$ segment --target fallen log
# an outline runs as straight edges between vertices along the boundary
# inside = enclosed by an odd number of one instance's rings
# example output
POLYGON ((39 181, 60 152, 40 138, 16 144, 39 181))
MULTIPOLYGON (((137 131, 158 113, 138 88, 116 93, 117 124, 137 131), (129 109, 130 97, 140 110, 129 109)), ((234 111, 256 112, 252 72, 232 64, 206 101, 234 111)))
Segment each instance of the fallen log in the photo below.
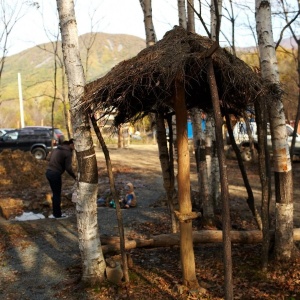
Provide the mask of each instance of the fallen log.
MULTIPOLYGON (((180 241, 179 233, 172 233, 168 234, 163 234, 152 237, 148 239, 143 239, 125 240, 125 249, 128 250, 136 248, 146 247, 150 247, 154 248, 159 247, 168 247, 172 246, 179 245, 180 241)), ((262 243, 262 232, 258 230, 252 230, 250 231, 231 231, 231 243, 253 244, 262 243)), ((194 244, 217 243, 222 243, 222 230, 203 230, 201 231, 193 231, 193 240, 194 244)), ((120 245, 118 237, 110 237, 104 236, 100 238, 101 240, 103 253, 116 252, 120 251, 120 245)), ((296 228, 294 231, 294 241, 300 241, 300 228, 296 228)), ((270 231, 271 239, 274 239, 274 231, 270 231)))

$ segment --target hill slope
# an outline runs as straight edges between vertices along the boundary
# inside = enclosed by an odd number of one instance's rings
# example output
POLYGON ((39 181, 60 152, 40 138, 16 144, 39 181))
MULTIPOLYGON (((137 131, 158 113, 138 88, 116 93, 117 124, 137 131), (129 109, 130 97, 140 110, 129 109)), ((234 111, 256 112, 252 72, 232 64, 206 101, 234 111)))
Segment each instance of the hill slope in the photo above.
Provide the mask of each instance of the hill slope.
MULTIPOLYGON (((31 97, 36 97, 45 93, 49 86, 53 85, 54 71, 54 51, 55 43, 47 43, 30 48, 7 58, 1 82, 1 100, 18 98, 17 83, 17 73, 20 72, 22 76, 22 83, 24 99, 31 97)), ((110 70, 113 66, 122 61, 134 56, 146 46, 143 39, 130 35, 118 34, 92 33, 80 36, 79 40, 80 44, 81 57, 84 68, 86 69, 87 52, 87 48, 91 48, 88 58, 88 68, 87 81, 100 77, 110 70)), ((61 69, 58 69, 58 86, 61 86, 61 69)), ((61 44, 59 41, 58 46, 58 51, 61 61, 61 44)), ((58 62, 58 68, 60 68, 60 62, 58 62)))
MULTIPOLYGON (((24 103, 24 107, 25 125, 51 125, 51 107, 54 96, 54 88, 55 84, 54 79, 55 70, 54 63, 56 43, 47 43, 33 47, 11 56, 7 57, 1 80, 0 108, 0 127, 19 127, 19 103, 18 80, 18 73, 20 73, 22 78, 22 88, 24 103)), ((146 47, 145 41, 141 38, 129 35, 121 34, 92 33, 83 35, 79 37, 82 64, 86 73, 87 82, 102 76, 117 64, 122 61, 131 58, 146 47)), ((57 89, 56 98, 61 100, 66 98, 67 91, 65 78, 61 75, 65 73, 63 68, 62 59, 61 42, 58 42, 56 52, 59 54, 56 60, 57 67, 56 71, 57 78, 56 83, 57 89)), ((55 126, 63 126, 64 122, 63 111, 61 101, 55 101, 55 126)))

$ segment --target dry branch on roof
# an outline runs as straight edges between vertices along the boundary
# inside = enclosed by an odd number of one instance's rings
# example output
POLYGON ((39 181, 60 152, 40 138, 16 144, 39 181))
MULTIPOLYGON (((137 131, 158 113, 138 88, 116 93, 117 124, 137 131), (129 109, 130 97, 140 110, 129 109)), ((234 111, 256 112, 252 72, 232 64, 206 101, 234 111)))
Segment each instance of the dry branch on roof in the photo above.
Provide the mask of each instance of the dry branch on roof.
MULTIPOLYGON (((167 32, 163 39, 159 41, 154 45, 143 50, 136 56, 120 63, 104 76, 86 85, 86 93, 84 99, 84 105, 96 111, 112 107, 117 111, 116 123, 122 123, 131 120, 137 116, 157 111, 169 112, 173 110, 172 96, 174 95, 174 81, 180 75, 185 85, 187 108, 198 107, 206 111, 212 108, 210 90, 207 75, 207 62, 206 51, 212 47, 213 41, 197 34, 188 32, 181 27, 176 26, 173 30, 167 32)), ((213 64, 222 108, 237 114, 262 96, 265 99, 280 96, 281 90, 265 84, 261 78, 244 62, 224 49, 219 47, 212 56, 213 64)))

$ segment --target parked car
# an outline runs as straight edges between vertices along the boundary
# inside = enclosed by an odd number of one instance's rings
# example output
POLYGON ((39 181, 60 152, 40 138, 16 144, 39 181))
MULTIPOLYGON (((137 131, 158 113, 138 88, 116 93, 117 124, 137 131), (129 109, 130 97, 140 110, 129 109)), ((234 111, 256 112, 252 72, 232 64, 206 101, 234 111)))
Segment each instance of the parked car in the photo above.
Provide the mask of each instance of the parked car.
POLYGON ((64 136, 62 132, 59 128, 53 128, 49 126, 25 126, 24 129, 40 129, 49 130, 51 136, 60 143, 64 141, 64 136))
POLYGON ((9 131, 14 130, 13 128, 0 128, 0 138, 2 136, 9 131))
MULTIPOLYGON (((252 155, 250 149, 249 136, 248 136, 245 122, 237 122, 233 129, 233 133, 235 140, 241 151, 241 155, 244 161, 249 161, 252 159, 252 155)), ((250 126, 254 142, 255 149, 258 149, 257 126, 255 122, 250 122, 250 126)), ((286 124, 287 140, 290 147, 291 145, 294 128, 288 124, 286 124)), ((295 141, 294 154, 296 156, 300 156, 300 136, 297 132, 295 141)), ((272 145, 270 129, 268 123, 267 136, 267 142, 268 148, 272 153, 272 145)))
POLYGON ((0 152, 6 149, 28 151, 30 151, 36 159, 45 159, 53 146, 55 149, 59 143, 59 139, 63 136, 60 130, 54 127, 54 136, 53 133, 53 129, 50 127, 25 127, 25 128, 9 131, 3 135, 0 139, 0 152))

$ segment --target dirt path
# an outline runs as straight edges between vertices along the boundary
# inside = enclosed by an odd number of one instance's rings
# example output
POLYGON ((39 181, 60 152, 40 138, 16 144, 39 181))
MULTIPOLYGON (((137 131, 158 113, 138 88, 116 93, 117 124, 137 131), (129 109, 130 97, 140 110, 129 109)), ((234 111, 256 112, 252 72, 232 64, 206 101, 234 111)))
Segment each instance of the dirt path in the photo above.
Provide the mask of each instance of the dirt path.
MULTIPOLYGON (((0 218, 0 299, 44 300, 57 299, 101 299, 91 295, 91 291, 80 289, 74 291, 74 285, 80 281, 80 255, 78 247, 76 219, 74 215, 66 219, 61 220, 49 219, 23 222, 7 221, 0 218)), ((126 235, 133 238, 146 236, 155 233, 169 232, 169 221, 167 207, 161 204, 164 194, 157 149, 157 145, 132 145, 127 149, 109 148, 117 185, 120 189, 129 181, 134 184, 138 200, 138 207, 134 209, 122 210, 126 235)), ((241 180, 235 160, 228 160, 228 164, 232 213, 241 218, 251 220, 252 216, 246 204, 246 192, 241 180)), ((100 234, 117 235, 118 231, 115 210, 111 208, 101 207, 97 209, 100 234)), ((300 163, 294 163, 295 225, 299 226, 300 214, 300 187, 299 183, 300 175, 300 163)), ((100 172, 100 196, 109 190, 108 180, 105 174, 105 163, 102 151, 97 151, 97 155, 100 172)), ((260 196, 258 175, 255 173, 257 166, 248 163, 247 169, 257 203, 259 203, 260 196)), ((194 171, 195 167, 192 162, 192 172, 191 177, 192 189, 197 189, 197 177, 194 171)), ((13 197, 13 187, 10 191, 10 197, 13 197)), ((15 193, 19 196, 23 194, 16 190, 15 193)), ((176 299, 166 297, 163 299, 176 299)), ((42 187, 47 190, 47 185, 42 187)), ((146 251, 143 255, 147 256, 146 251)), ((155 256, 151 259, 155 260, 155 256)))
MULTIPOLYGON (((71 217, 59 220, 49 219, 21 222, 0 218, 0 263, 1 267, 0 282, 0 298, 5 300, 26 299, 46 300, 51 299, 62 299, 60 292, 66 293, 66 288, 70 284, 78 281, 78 269, 80 265, 80 255, 78 247, 76 223, 76 217, 71 212, 71 217)), ((139 227, 138 224, 153 224, 158 223, 168 218, 167 208, 163 206, 156 206, 163 195, 163 188, 161 182, 161 177, 158 170, 157 148, 151 145, 144 152, 145 147, 134 146, 134 148, 114 150, 110 149, 112 163, 116 177, 116 186, 121 189, 129 181, 134 183, 139 205, 134 209, 122 210, 125 234, 134 238, 145 237, 144 227, 139 227)), ((118 229, 115 209, 106 207, 98 207, 98 219, 100 235, 118 235, 118 229)), ((91 299, 85 292, 78 291, 72 296, 71 292, 66 299, 91 299)), ((100 176, 100 195, 109 189, 108 178, 100 176)), ((105 174, 105 164, 102 152, 97 151, 100 173, 105 174)))

